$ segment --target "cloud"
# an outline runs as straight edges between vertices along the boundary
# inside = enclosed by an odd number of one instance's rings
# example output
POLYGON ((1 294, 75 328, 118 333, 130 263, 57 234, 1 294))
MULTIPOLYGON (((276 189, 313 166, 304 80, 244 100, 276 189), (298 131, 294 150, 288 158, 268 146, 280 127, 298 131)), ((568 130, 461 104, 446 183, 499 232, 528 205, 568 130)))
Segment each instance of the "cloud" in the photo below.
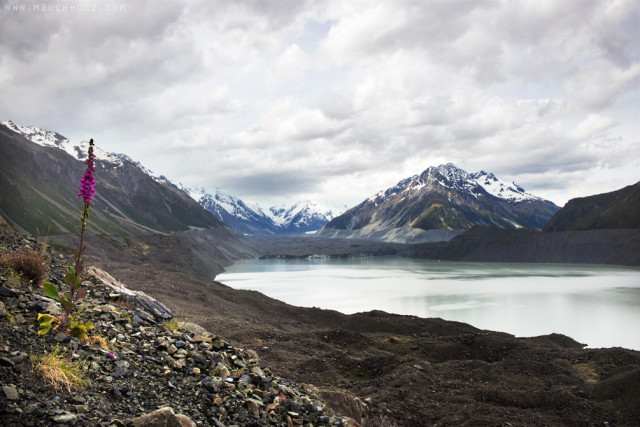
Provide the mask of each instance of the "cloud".
POLYGON ((557 202, 583 191, 587 180, 593 193, 610 186, 618 178, 621 187, 640 178, 631 158, 638 155, 640 129, 636 118, 640 93, 640 55, 637 29, 640 25, 640 6, 636 0, 586 0, 579 2, 438 0, 419 2, 410 0, 348 1, 185 1, 155 2, 138 0, 117 13, 30 13, 0 7, 0 118, 51 129, 76 139, 96 138, 107 150, 127 153, 157 172, 187 184, 220 189, 249 200, 306 199, 353 204, 427 167, 450 161, 470 171, 484 169, 559 198, 557 202))

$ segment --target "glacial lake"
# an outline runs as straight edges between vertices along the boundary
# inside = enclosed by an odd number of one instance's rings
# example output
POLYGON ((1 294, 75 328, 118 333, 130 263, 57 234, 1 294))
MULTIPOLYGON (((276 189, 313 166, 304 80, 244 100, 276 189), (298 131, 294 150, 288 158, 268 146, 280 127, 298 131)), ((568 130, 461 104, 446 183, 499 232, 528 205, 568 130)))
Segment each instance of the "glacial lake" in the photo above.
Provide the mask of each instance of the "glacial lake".
POLYGON ((468 323, 478 328, 506 332, 519 336, 534 336, 552 333, 561 333, 593 348, 606 347, 622 347, 640 350, 640 268, 596 265, 444 262, 393 257, 364 257, 347 259, 316 258, 301 260, 243 260, 229 267, 215 279, 233 288, 255 290, 292 305, 332 309, 348 314, 376 309, 392 313, 440 318, 468 323))

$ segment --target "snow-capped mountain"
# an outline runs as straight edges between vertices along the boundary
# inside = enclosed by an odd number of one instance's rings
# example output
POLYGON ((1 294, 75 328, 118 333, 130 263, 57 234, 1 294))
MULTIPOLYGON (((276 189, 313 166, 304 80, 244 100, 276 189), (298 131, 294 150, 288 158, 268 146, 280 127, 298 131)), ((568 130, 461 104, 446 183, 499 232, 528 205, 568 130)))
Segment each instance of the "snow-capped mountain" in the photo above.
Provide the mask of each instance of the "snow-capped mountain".
POLYGON ((436 167, 430 167, 421 174, 402 180, 395 186, 376 194, 329 222, 318 234, 325 236, 344 237, 370 237, 398 241, 423 241, 446 240, 475 225, 489 225, 504 228, 523 228, 541 229, 559 208, 555 204, 528 193, 518 185, 501 181, 494 175, 483 171, 471 174, 450 163, 436 167))
MULTIPOLYGON (((32 126, 20 126, 9 121, 0 123, 0 183, 0 211, 10 222, 32 233, 44 230, 53 234, 61 234, 77 230, 78 201, 75 197, 79 180, 86 166, 82 161, 86 159, 88 151, 88 142, 74 142, 55 132, 46 131, 32 126)), ((96 194, 91 212, 93 231, 105 234, 124 236, 140 233, 168 233, 196 228, 205 229, 224 228, 218 220, 174 185, 165 179, 151 175, 149 171, 126 156, 104 152, 97 144, 94 150, 96 157, 96 194)))
MULTIPOLYGON (((44 147, 51 147, 60 149, 75 158, 82 161, 86 160, 89 145, 88 141, 75 142, 55 132, 40 129, 34 126, 26 126, 18 125, 9 120, 0 124, 23 136, 32 142, 44 147)), ((152 171, 145 167, 139 162, 134 160, 125 154, 117 153, 109 153, 97 146, 93 149, 100 166, 105 167, 105 163, 112 167, 121 167, 126 163, 130 163, 155 180, 159 182, 168 181, 163 175, 157 176, 152 171)))
POLYGON ((275 206, 264 208, 256 204, 248 204, 239 199, 225 193, 218 189, 212 194, 201 188, 197 189, 182 187, 182 189, 207 210, 230 227, 245 234, 300 234, 314 232, 318 230, 337 215, 335 211, 321 206, 312 202, 299 202, 291 206, 275 206))
POLYGON ((267 210, 261 209, 275 224, 286 230, 288 234, 295 233, 293 234, 306 233, 318 230, 338 214, 333 210, 310 201, 301 201, 289 207, 284 206, 276 207, 271 207, 267 210))
MULTIPOLYGON (((316 231, 338 214, 336 212, 311 202, 300 202, 290 206, 263 208, 256 205, 247 205, 241 200, 219 191, 211 194, 202 189, 191 189, 179 187, 219 220, 236 230, 248 234, 298 234, 316 231)), ((74 142, 55 132, 43 130, 33 126, 22 126, 9 121, 0 123, 12 131, 22 135, 30 141, 43 147, 51 147, 59 149, 79 160, 86 160, 88 149, 88 141, 74 142)), ((172 187, 172 183, 164 176, 157 176, 153 172, 125 154, 109 153, 97 147, 94 151, 97 160, 96 165, 101 168, 116 169, 125 165, 133 166, 157 182, 172 187)))
POLYGON ((488 173, 484 171, 470 174, 469 178, 473 179, 476 183, 482 186, 488 193, 500 198, 514 202, 519 202, 529 200, 543 200, 540 198, 528 193, 521 187, 515 183, 508 183, 499 179, 492 173, 488 173))
MULTIPOLYGON (((60 149, 78 160, 86 160, 89 145, 88 141, 74 142, 55 132, 43 130, 33 126, 27 126, 17 125, 10 120, 5 122, 0 123, 16 133, 20 134, 32 142, 44 147, 52 147, 60 149)), ((115 165, 122 165, 123 159, 112 153, 108 153, 96 146, 94 152, 97 160, 105 161, 115 165)))

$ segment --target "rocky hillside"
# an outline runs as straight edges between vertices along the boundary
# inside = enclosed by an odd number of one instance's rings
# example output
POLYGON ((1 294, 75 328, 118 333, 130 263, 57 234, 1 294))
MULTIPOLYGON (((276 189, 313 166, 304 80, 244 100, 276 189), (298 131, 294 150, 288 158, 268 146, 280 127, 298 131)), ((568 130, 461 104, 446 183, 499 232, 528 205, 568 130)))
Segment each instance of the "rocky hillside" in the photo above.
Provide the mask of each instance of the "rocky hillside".
MULTIPOLYGON (((61 328, 43 336, 37 334, 37 317, 39 313, 60 314, 60 305, 43 295, 42 290, 13 270, 0 265, 0 417, 3 425, 52 425, 135 426, 158 425, 175 426, 215 425, 352 425, 347 417, 340 417, 325 404, 315 387, 276 376, 255 351, 235 347, 218 336, 193 323, 172 321, 171 309, 142 293, 130 291, 102 270, 90 269, 87 283, 89 297, 83 302, 82 323, 89 321, 96 327, 80 340, 61 328), (60 354, 56 361, 64 364, 67 373, 74 366, 84 376, 85 384, 77 386, 54 382, 64 372, 42 358, 55 352, 60 354), (52 371, 56 376, 44 376, 52 371)), ((0 238, 3 256, 25 247, 37 247, 36 243, 4 232, 0 238)), ((61 286, 66 267, 56 256, 47 272, 48 280, 61 286)))
MULTIPOLYGON (((156 177, 137 163, 125 156, 106 153, 96 147, 96 195, 92 204, 87 238, 103 262, 113 258, 118 266, 134 266, 149 263, 149 259, 162 261, 177 270, 188 271, 202 279, 212 279, 227 265, 238 259, 257 256, 251 245, 241 234, 225 226, 183 191, 162 177, 156 177)), ((0 126, 0 215, 12 226, 21 231, 40 236, 47 235, 60 247, 75 247, 77 235, 80 229, 79 218, 82 208, 82 201, 76 198, 80 179, 86 166, 82 160, 87 156, 87 143, 76 144, 56 133, 6 122, 0 126)))
MULTIPOLYGON (((10 224, 34 234, 59 234, 77 231, 77 216, 83 205, 75 196, 85 165, 83 160, 87 150, 82 150, 82 144, 75 145, 60 135, 35 128, 23 128, 8 122, 0 125, 0 213, 10 224)), ((118 157, 102 152, 96 160, 96 196, 91 209, 93 232, 121 236, 134 234, 163 233, 188 230, 193 227, 204 228, 222 227, 221 223, 182 191, 164 179, 152 177, 129 159, 118 157)))
POLYGON ((421 174, 405 179, 394 186, 371 197, 331 221, 318 234, 327 237, 343 237, 378 238, 401 242, 436 241, 448 240, 460 232, 470 229, 473 225, 484 225, 510 229, 522 228, 541 229, 558 209, 553 203, 527 193, 519 186, 502 182, 493 175, 485 172, 470 174, 450 164, 430 167, 421 174))
POLYGON ((617 229, 640 229, 640 182, 615 191, 587 197, 572 199, 560 210, 556 213, 545 227, 544 231, 554 232, 572 230, 617 229))

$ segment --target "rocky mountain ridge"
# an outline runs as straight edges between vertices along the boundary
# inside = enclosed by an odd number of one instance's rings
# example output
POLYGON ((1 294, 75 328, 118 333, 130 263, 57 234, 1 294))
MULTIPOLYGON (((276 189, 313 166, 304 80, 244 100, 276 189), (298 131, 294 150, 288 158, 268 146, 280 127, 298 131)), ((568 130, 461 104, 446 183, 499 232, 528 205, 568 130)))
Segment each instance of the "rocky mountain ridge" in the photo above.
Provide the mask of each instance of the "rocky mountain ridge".
POLYGON ((525 192, 520 186, 503 182, 493 175, 483 171, 471 174, 450 163, 436 167, 430 167, 421 174, 402 180, 396 185, 371 197, 329 222, 318 234, 327 237, 375 237, 402 242, 447 240, 475 225, 487 225, 510 229, 523 228, 542 229, 551 217, 559 208, 551 202, 525 192))
POLYGON ((558 211, 544 228, 545 232, 554 232, 574 230, 621 229, 640 229, 640 182, 615 191, 586 197, 571 199, 563 208, 558 211))
POLYGON ((213 194, 204 189, 193 189, 186 187, 181 187, 197 202, 221 221, 237 231, 251 235, 278 235, 311 233, 318 230, 338 214, 331 209, 310 201, 297 202, 290 206, 286 205, 264 208, 256 204, 248 204, 237 198, 223 192, 217 189, 213 194))
MULTIPOLYGON (((0 212, 10 223, 33 234, 58 234, 76 231, 76 211, 82 208, 81 202, 74 200, 79 179, 85 166, 82 160, 86 158, 85 143, 76 144, 56 133, 43 131, 32 127, 19 127, 10 122, 0 125, 0 181, 3 185, 0 191, 0 212)), ((194 227, 207 229, 221 227, 221 223, 170 182, 160 177, 154 177, 124 156, 116 156, 96 148, 97 192, 92 208, 92 222, 96 232, 117 236, 184 231, 194 227)))
MULTIPOLYGON (((221 222, 238 231, 245 234, 302 234, 316 231, 338 214, 331 209, 326 208, 310 201, 298 202, 290 206, 274 206, 267 208, 263 208, 257 205, 248 205, 241 200, 217 190, 213 194, 204 189, 191 189, 178 184, 179 188, 184 191, 221 222)), ((78 160, 85 161, 88 148, 88 141, 74 142, 56 132, 43 130, 34 126, 26 126, 18 125, 9 120, 0 124, 40 146, 56 148, 63 151, 78 160)), ((163 175, 158 175, 127 155, 118 153, 108 153, 96 146, 95 152, 98 163, 103 169, 129 168, 133 166, 157 182, 172 189, 176 186, 163 175)))

